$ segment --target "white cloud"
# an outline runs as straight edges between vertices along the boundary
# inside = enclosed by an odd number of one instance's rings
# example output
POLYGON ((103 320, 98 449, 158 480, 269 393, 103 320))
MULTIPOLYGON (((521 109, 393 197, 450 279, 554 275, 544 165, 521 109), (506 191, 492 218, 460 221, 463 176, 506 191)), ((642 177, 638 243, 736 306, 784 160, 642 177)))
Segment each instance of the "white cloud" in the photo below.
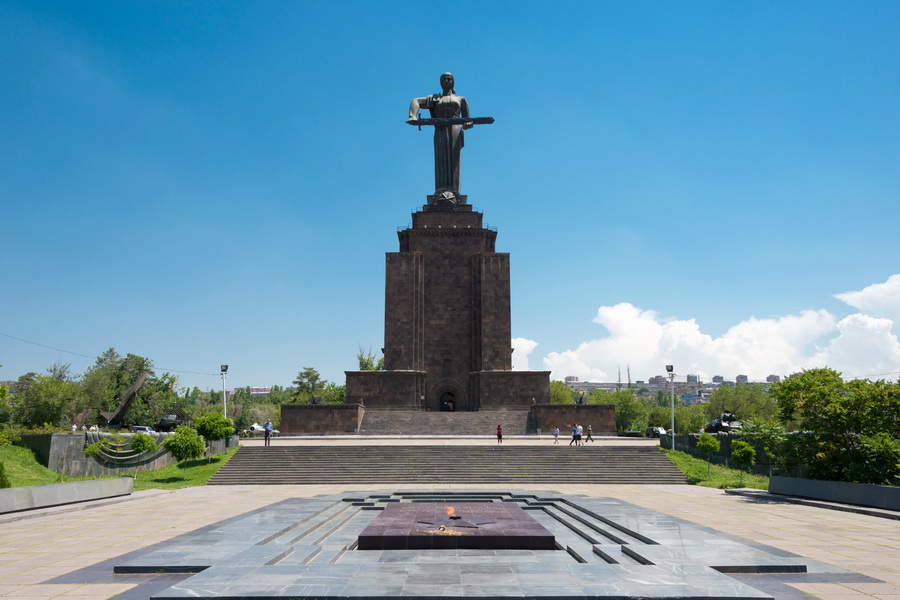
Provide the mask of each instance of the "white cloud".
POLYGON ((536 341, 530 340, 523 338, 514 338, 511 340, 513 349, 512 358, 512 369, 518 371, 525 371, 530 370, 528 357, 538 344, 536 341))
POLYGON ((900 274, 896 274, 889 277, 886 282, 870 285, 859 291, 853 291, 836 294, 834 297, 857 309, 870 313, 877 317, 888 318, 895 323, 900 323, 900 274))
POLYGON ((751 380, 764 380, 768 374, 787 375, 805 368, 829 366, 849 377, 896 378, 900 370, 900 342, 891 329, 900 321, 900 275, 893 275, 886 283, 870 286, 859 292, 849 292, 835 296, 854 307, 875 312, 876 316, 853 314, 840 320, 826 310, 806 310, 796 314, 766 319, 751 317, 731 327, 722 336, 715 338, 702 332, 696 320, 663 319, 654 310, 644 310, 627 303, 600 307, 593 321, 607 328, 609 335, 584 342, 573 350, 549 353, 543 360, 544 368, 552 371, 552 379, 561 379, 571 374, 588 381, 614 381, 620 368, 624 378, 629 366, 634 380, 664 373, 665 364, 674 364, 679 375, 696 374, 707 380, 716 374, 732 380, 738 374, 748 375, 751 380))

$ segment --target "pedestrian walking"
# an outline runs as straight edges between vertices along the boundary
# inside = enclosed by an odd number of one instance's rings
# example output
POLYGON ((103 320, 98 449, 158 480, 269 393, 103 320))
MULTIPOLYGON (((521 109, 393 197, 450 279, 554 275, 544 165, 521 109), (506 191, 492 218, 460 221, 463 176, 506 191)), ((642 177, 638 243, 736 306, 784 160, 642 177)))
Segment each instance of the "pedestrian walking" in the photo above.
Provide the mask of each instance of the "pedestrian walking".
POLYGON ((577 424, 571 424, 572 438, 569 444, 571 447, 573 444, 577 445, 577 424))
POLYGON ((559 442, 559 429, 558 427, 554 427, 552 431, 554 439, 554 444, 558 444, 559 442))
POLYGON ((592 428, 590 424, 589 424, 586 429, 586 437, 585 442, 590 441, 590 442, 594 442, 594 441, 592 437, 592 428))
POLYGON ((498 424, 496 433, 498 444, 502 444, 502 428, 500 424, 498 424))

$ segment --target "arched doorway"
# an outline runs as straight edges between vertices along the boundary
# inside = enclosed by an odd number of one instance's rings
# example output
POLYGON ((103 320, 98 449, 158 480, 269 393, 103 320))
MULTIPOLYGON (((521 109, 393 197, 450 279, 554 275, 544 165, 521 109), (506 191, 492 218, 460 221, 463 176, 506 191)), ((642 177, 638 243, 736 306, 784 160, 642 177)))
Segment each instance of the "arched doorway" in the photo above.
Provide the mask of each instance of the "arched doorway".
POLYGON ((439 399, 439 410, 443 412, 452 412, 456 410, 456 401, 455 396, 451 391, 447 391, 442 393, 439 399))
POLYGON ((451 379, 445 379, 430 387, 427 395, 426 406, 433 411, 450 412, 465 411, 469 410, 468 401, 465 389, 457 382, 451 379))

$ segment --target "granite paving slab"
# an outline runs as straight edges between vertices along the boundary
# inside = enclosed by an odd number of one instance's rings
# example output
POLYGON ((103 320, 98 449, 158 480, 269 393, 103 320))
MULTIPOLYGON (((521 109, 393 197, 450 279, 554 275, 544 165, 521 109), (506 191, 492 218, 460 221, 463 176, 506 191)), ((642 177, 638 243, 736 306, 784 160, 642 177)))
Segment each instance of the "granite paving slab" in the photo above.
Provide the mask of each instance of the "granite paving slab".
MULTIPOLYGON (((837 570, 830 566, 720 534, 712 530, 614 499, 504 490, 485 492, 408 492, 385 489, 377 493, 354 492, 282 501, 139 556, 132 556, 115 566, 116 573, 190 572, 194 574, 153 595, 158 599, 209 598, 221 599, 266 598, 353 599, 372 598, 604 598, 765 599, 773 596, 754 587, 749 574, 796 577, 837 570), (522 512, 553 535, 556 543, 546 549, 360 549, 356 540, 384 514, 404 514, 418 522, 423 514, 429 527, 445 520, 447 504, 459 506, 461 517, 472 522, 495 520, 482 516, 522 512)), ((773 579, 759 580, 770 588, 773 579)), ((502 535, 503 527, 491 534, 502 535)))

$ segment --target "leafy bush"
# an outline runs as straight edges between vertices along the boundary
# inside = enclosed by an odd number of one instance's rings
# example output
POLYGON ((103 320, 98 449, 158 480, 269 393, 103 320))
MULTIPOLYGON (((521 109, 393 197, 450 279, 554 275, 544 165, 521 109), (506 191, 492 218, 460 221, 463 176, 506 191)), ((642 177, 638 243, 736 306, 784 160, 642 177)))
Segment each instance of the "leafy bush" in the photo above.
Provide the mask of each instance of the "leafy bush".
POLYGON ((0 488, 10 488, 11 484, 6 474, 5 469, 3 462, 0 462, 0 488))
POLYGON ((84 451, 87 456, 96 457, 102 452, 107 453, 111 451, 112 447, 111 440, 108 438, 104 438, 87 446, 84 451))
POLYGON ((132 435, 130 445, 131 449, 138 453, 146 452, 150 453, 158 451, 158 446, 153 438, 144 433, 136 433, 132 435))
POLYGON ((6 427, 2 428, 4 429, 0 429, 0 447, 7 446, 12 444, 20 440, 20 437, 12 430, 6 427))

